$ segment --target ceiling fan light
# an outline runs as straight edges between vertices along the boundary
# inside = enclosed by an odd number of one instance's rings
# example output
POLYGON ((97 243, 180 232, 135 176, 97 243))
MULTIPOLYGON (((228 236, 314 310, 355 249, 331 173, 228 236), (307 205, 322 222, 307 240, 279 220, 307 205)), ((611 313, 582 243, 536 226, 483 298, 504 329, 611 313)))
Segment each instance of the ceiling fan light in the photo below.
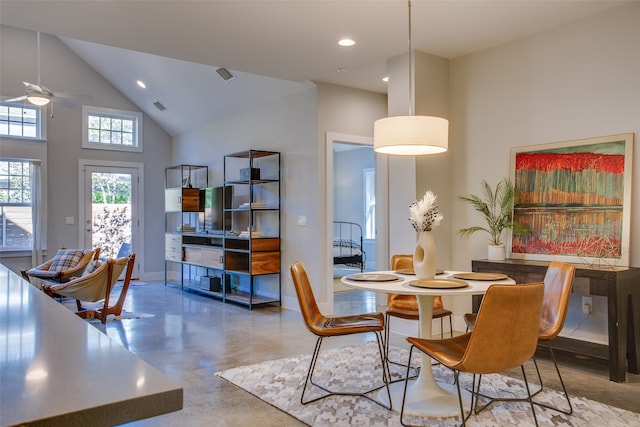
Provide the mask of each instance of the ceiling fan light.
POLYGON ((48 95, 44 94, 28 94, 27 97, 27 101, 37 106, 42 106, 46 105, 50 102, 50 98, 48 95))
POLYGON ((448 120, 439 117, 427 116, 395 116, 377 120, 374 124, 374 150, 380 153, 402 155, 418 155, 442 153, 448 150, 448 120))

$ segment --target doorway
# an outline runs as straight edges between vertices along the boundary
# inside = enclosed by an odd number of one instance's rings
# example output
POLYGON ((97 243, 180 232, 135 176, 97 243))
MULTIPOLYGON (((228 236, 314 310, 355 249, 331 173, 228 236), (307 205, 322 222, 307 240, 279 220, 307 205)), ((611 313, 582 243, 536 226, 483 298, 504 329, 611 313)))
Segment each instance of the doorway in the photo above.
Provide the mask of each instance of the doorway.
MULTIPOLYGON (((333 284, 333 237, 332 233, 334 220, 345 220, 335 216, 334 206, 340 202, 334 193, 336 192, 334 182, 343 178, 335 176, 334 149, 350 148, 355 150, 366 148, 373 157, 373 166, 368 166, 358 170, 356 179, 362 182, 361 189, 358 193, 354 192, 346 199, 353 203, 353 212, 357 212, 358 218, 354 221, 347 222, 360 222, 363 227, 363 245, 365 253, 365 269, 384 269, 388 265, 383 261, 388 258, 388 235, 385 227, 387 215, 386 208, 388 198, 387 194, 388 190, 387 181, 388 173, 387 156, 378 154, 373 152, 373 138, 369 137, 328 132, 326 136, 326 203, 327 233, 326 248, 328 254, 326 271, 329 276, 326 283, 333 284), (370 196, 365 198, 365 192, 370 196), (365 191, 366 185, 370 187, 365 191)), ((334 306, 334 296, 339 295, 334 292, 333 286, 327 286, 325 294, 328 302, 327 310, 332 313, 334 306)), ((375 303, 375 297, 371 300, 375 303)))
MULTIPOLYGON (((372 146, 363 144, 357 144, 338 141, 333 141, 333 267, 334 279, 359 272, 375 270, 375 247, 376 243, 375 226, 375 157, 372 146)), ((335 291, 342 291, 347 290, 338 283, 335 291)))
POLYGON ((108 258, 114 258, 136 252, 136 267, 133 274, 133 278, 139 278, 140 264, 143 258, 141 253, 139 221, 141 209, 139 197, 140 193, 140 177, 142 173, 142 164, 114 162, 81 161, 80 168, 80 230, 81 247, 101 249, 101 257, 108 258))

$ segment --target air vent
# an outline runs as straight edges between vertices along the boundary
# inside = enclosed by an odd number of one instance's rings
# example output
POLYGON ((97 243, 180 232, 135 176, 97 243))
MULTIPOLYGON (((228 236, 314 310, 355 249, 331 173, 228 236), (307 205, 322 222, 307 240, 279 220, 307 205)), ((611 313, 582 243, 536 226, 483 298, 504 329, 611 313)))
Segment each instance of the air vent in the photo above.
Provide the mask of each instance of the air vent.
POLYGON ((235 75, 234 77, 226 68, 221 68, 223 67, 219 68, 216 71, 221 78, 226 81, 228 81, 234 79, 235 75))
POLYGON ((166 110, 166 108, 160 101, 156 101, 152 104, 160 111, 162 111, 166 110))

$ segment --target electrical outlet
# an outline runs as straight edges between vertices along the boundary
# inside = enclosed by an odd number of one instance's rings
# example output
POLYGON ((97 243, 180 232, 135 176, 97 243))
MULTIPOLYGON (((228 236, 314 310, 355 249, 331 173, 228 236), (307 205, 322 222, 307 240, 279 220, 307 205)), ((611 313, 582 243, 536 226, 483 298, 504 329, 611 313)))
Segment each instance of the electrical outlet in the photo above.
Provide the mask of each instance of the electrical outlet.
POLYGON ((586 315, 591 314, 593 309, 593 305, 592 298, 591 296, 583 296, 582 299, 582 313, 586 315))

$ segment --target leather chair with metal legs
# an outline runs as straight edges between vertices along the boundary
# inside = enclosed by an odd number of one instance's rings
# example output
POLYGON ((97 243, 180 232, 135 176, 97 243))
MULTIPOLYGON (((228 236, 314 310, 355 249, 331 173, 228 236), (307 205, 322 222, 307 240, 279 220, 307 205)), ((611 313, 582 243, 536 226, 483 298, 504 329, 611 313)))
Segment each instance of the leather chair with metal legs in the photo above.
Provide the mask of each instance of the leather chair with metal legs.
MULTIPOLYGON (((570 296, 572 291, 575 274, 575 265, 556 261, 552 261, 549 265, 544 278, 545 291, 540 321, 538 340, 538 344, 546 344, 555 368, 569 409, 563 409, 534 401, 537 405, 569 415, 574 412, 550 342, 557 337, 564 325, 567 313, 570 296)), ((544 386, 535 355, 533 360, 540 386, 533 394, 533 397, 543 390, 544 386)), ((476 314, 468 313, 463 316, 469 330, 473 329, 475 322, 476 314)), ((489 398, 493 400, 524 400, 521 398, 489 398)))
MULTIPOLYGON (((473 404, 479 395, 482 375, 502 372, 520 366, 524 378, 528 396, 527 400, 531 407, 536 426, 538 425, 535 409, 523 365, 535 353, 538 337, 538 328, 543 299, 544 287, 543 283, 525 285, 493 285, 488 288, 481 305, 474 328, 471 332, 452 338, 437 340, 410 337, 406 339, 411 345, 408 361, 416 348, 454 371, 454 381, 457 387, 462 425, 465 426, 467 420, 476 409, 477 402, 473 404), (471 403, 469 413, 465 415, 462 398, 459 375, 462 371, 473 374, 471 403), (477 386, 475 381, 476 375, 479 375, 477 386)), ((404 411, 409 371, 407 367, 401 414, 401 424, 407 426, 404 421, 404 411)))
POLYGON ((334 395, 362 396, 382 406, 387 409, 391 409, 391 405, 386 405, 367 395, 386 386, 388 402, 392 402, 389 387, 389 375, 387 365, 384 359, 384 342, 382 336, 384 328, 384 316, 382 312, 377 312, 343 316, 326 316, 321 313, 318 307, 306 272, 301 262, 295 262, 289 266, 304 321, 309 330, 318 337, 305 381, 300 401, 304 405, 334 395), (317 384, 313 378, 314 371, 323 340, 328 337, 346 335, 360 334, 362 333, 373 333, 376 337, 381 363, 383 385, 364 392, 357 392, 333 391, 322 385, 317 384), (304 399, 309 382, 327 393, 319 397, 308 400, 304 399))

